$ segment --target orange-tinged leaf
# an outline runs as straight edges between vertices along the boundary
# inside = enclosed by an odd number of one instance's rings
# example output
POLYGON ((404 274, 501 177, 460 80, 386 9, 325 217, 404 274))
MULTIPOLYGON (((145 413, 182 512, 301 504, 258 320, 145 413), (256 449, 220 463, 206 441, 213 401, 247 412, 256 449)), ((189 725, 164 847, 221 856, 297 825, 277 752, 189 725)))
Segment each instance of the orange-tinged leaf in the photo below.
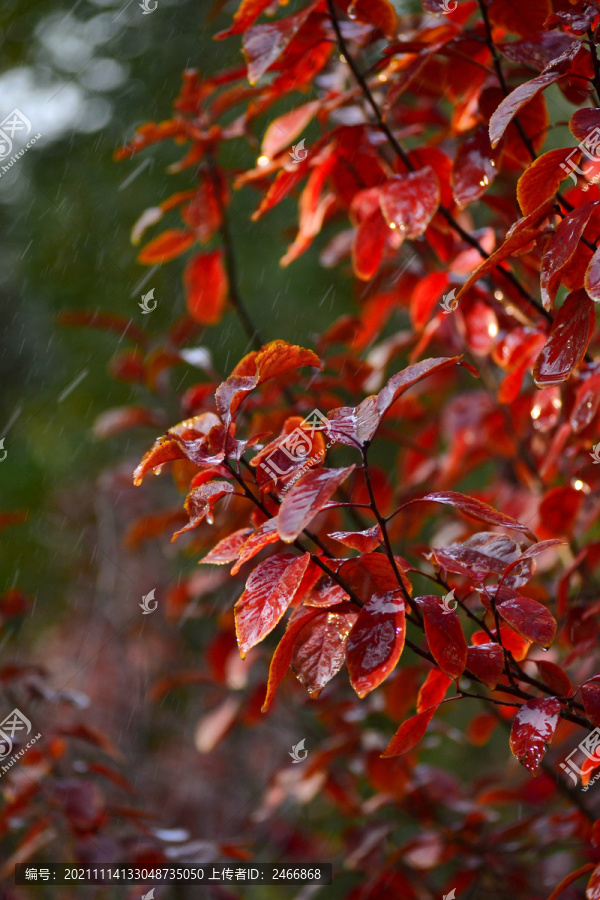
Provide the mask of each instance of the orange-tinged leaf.
POLYGON ((306 553, 301 556, 295 556, 291 554, 280 554, 270 557, 256 567, 246 582, 245 590, 234 606, 237 640, 242 658, 254 646, 259 643, 275 628, 294 598, 310 560, 310 554, 306 553))
POLYGON ((450 685, 454 681, 438 668, 434 668, 429 672, 425 681, 419 691, 417 701, 417 714, 438 705, 444 698, 450 685))
POLYGON ((540 765, 554 736, 558 722, 561 706, 559 701, 555 698, 532 700, 521 706, 513 721, 510 737, 510 747, 513 754, 532 774, 537 775, 540 769, 540 765))
POLYGON ((535 161, 530 164, 521 176, 517 184, 517 199, 523 215, 527 215, 533 212, 543 201, 554 197, 565 177, 564 170, 559 167, 572 152, 573 148, 560 148, 555 150, 551 150, 538 157, 535 161))
POLYGON ((240 705, 240 699, 229 696, 221 704, 204 715, 197 724, 194 733, 194 746, 199 753, 211 753, 232 728, 236 720, 240 705))
POLYGON ((242 0, 234 16, 233 24, 227 29, 215 35, 215 39, 220 40, 233 35, 243 33, 260 15, 265 10, 272 5, 272 0, 242 0))
POLYGON ((467 662, 467 643, 463 633, 459 618, 455 610, 448 612, 439 596, 425 595, 414 599, 423 613, 426 638, 431 652, 436 662, 444 674, 453 679, 458 678, 464 670, 467 662))
POLYGON ((316 698, 331 679, 337 674, 344 662, 346 654, 346 647, 349 635, 358 615, 358 611, 339 613, 329 610, 321 611, 302 628, 294 644, 291 665, 298 679, 305 687, 312 698, 316 698))
POLYGON ((404 646, 406 628, 404 602, 399 591, 391 592, 374 594, 361 610, 350 634, 347 646, 347 662, 352 686, 361 699, 381 684, 395 667, 402 653, 404 646))
POLYGON ((130 406, 107 410, 98 417, 94 423, 93 430, 95 436, 100 439, 112 437, 129 429, 142 426, 156 428, 164 425, 160 420, 160 415, 155 411, 144 407, 130 406))
POLYGON ((209 252, 198 254, 188 261, 185 268, 183 277, 187 309, 193 319, 203 325, 215 325, 221 320, 228 295, 228 280, 224 262, 224 254, 221 249, 209 252))
POLYGON ((332 538, 353 549, 355 549, 363 553, 369 553, 379 547, 383 540, 379 525, 376 525, 371 528, 364 531, 356 532, 334 532, 329 534, 328 537, 332 538))
POLYGON ((407 239, 414 239, 425 232, 440 203, 440 187, 438 179, 434 171, 429 165, 418 171, 392 177, 380 189, 379 198, 381 209, 388 225, 397 228, 407 239))
POLYGON ((396 12, 390 0, 351 0, 348 10, 352 9, 352 18, 371 24, 379 28, 388 39, 393 38, 396 34, 398 26, 398 21, 396 12))
MULTIPOLYGON (((395 592, 399 587, 398 579, 391 563, 386 554, 378 552, 372 552, 344 561, 338 572, 345 582, 358 596, 363 602, 367 602, 372 594, 377 593, 395 592)), ((412 595, 412 587, 404 570, 407 566, 406 562, 395 557, 396 566, 408 595, 412 595)))
POLYGON ((243 39, 243 52, 248 65, 248 80, 251 85, 255 84, 260 78, 281 56, 312 12, 311 5, 298 14, 270 24, 256 25, 245 31, 243 39))
POLYGON ((234 493, 234 488, 229 482, 219 481, 214 481, 196 488, 189 493, 185 503, 185 508, 189 518, 189 523, 173 534, 172 541, 174 541, 183 533, 194 529, 206 518, 209 523, 213 524, 212 509, 215 503, 225 495, 234 493))
POLYGON ((482 746, 486 744, 499 723, 495 716, 487 713, 480 713, 471 720, 467 728, 466 736, 470 743, 476 746, 482 746))
POLYGON ((194 232, 185 230, 169 229, 156 237, 146 245, 137 257, 139 263, 150 265, 160 264, 176 258, 188 250, 196 240, 194 232))
POLYGON ((197 458, 195 451, 212 429, 220 424, 219 418, 213 412, 207 412, 183 421, 157 440, 153 446, 144 456, 134 473, 134 485, 139 485, 148 471, 159 467, 171 460, 188 458, 195 462, 197 458))
POLYGON ((220 565, 227 564, 238 559, 240 552, 248 536, 252 532, 252 528, 243 528, 236 531, 219 541, 215 546, 204 558, 199 561, 200 564, 209 564, 220 565))
POLYGON ((407 752, 417 745, 425 735, 427 728, 437 709, 437 705, 427 710, 423 711, 408 719, 402 724, 382 754, 382 758, 387 758, 400 755, 407 752))
POLYGON ((246 540, 240 550, 237 561, 231 571, 232 576, 236 574, 244 563, 250 560, 266 546, 279 541, 279 536, 277 530, 277 522, 276 518, 271 518, 262 524, 246 540))
POLYGON ((321 101, 312 101, 294 108, 289 112, 277 118, 270 123, 264 136, 260 153, 270 159, 288 147, 295 138, 299 136, 317 113, 321 105, 321 101))
POLYGON ((504 0, 493 0, 489 6, 489 17, 492 24, 520 36, 535 34, 542 31, 546 19, 553 11, 551 0, 529 0, 523 5, 511 3, 504 0))
POLYGON ((277 528, 281 539, 288 543, 294 541, 303 530, 322 509, 339 486, 350 474, 355 469, 353 465, 345 468, 335 469, 320 469, 310 471, 297 482, 286 495, 279 509, 277 520, 277 528))
MULTIPOLYGON (((540 660, 536 660, 536 664, 543 680, 554 692, 557 696, 570 696, 572 686, 569 678, 565 671, 558 665, 549 661, 540 660)), ((596 725, 600 724, 600 707, 599 709, 598 721, 593 723, 596 725)))
POLYGON ((534 379, 538 387, 545 388, 560 384, 568 379, 576 367, 582 362, 595 326, 595 315, 593 305, 585 290, 579 289, 568 295, 555 317, 548 340, 535 362, 533 372, 534 379))
POLYGON ((257 351, 253 351, 245 356, 236 366, 227 380, 218 387, 215 396, 216 404, 226 426, 228 426, 244 398, 259 385, 272 378, 303 366, 324 367, 318 357, 310 350, 276 339, 257 351))

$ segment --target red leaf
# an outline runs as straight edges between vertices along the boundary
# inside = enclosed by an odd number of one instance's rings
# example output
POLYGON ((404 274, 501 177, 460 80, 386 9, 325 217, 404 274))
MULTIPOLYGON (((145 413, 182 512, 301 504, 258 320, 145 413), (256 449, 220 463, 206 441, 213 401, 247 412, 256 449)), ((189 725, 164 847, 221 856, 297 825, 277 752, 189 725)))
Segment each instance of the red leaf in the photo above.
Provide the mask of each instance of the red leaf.
POLYGON ((291 664, 296 676, 305 687, 312 698, 316 698, 329 681, 337 674, 344 662, 346 653, 346 646, 350 632, 358 616, 357 612, 338 613, 328 610, 319 613, 302 628, 294 644, 291 664))
MULTIPOLYGON (((482 532, 471 536, 465 541, 444 547, 434 548, 430 555, 447 571, 466 576, 472 582, 482 584, 489 574, 505 575, 507 564, 520 560, 520 549, 516 542, 504 534, 482 532)), ((528 582, 532 566, 524 566, 518 574, 522 577, 514 579, 518 584, 528 582)))
POLYGON ((212 509, 214 504, 226 494, 234 493, 234 488, 230 483, 222 481, 214 481, 193 489, 186 498, 185 507, 190 520, 188 524, 183 527, 172 536, 173 542, 183 533, 194 529, 206 518, 209 524, 213 524, 212 509))
POLYGON ((211 564, 220 565, 227 564, 238 559, 241 549, 246 541, 247 537, 253 530, 249 528, 243 528, 234 532, 221 540, 217 544, 204 558, 199 561, 200 564, 211 564))
POLYGON ((251 85, 255 84, 266 71, 279 59, 302 26, 312 12, 312 4, 297 15, 270 24, 254 26, 245 31, 243 39, 243 50, 248 66, 248 79, 251 85))
POLYGON ((382 542, 382 537, 379 525, 376 525, 371 528, 360 532, 333 532, 327 536, 338 541, 346 546, 364 553, 369 553, 377 548, 382 542))
MULTIPOLYGON (((567 697, 571 695, 572 686, 569 678, 563 669, 556 664, 548 661, 540 660, 536 660, 536 664, 544 682, 553 690, 556 695, 567 697)), ((596 724, 600 724, 600 714, 599 720, 596 724)))
POLYGON ((399 728, 381 756, 387 758, 400 755, 410 750, 419 743, 426 733, 427 728, 437 709, 437 705, 406 720, 399 728))
POLYGON ((522 560, 531 559, 556 546, 564 545, 566 542, 556 539, 552 539, 542 541, 530 547, 525 551, 515 560, 510 562, 504 573, 502 581, 520 564, 522 560))
POLYGON ((554 304, 554 300, 562 277, 562 270, 572 258, 578 246, 579 242, 592 214, 598 205, 598 200, 585 204, 569 213, 561 221, 545 246, 540 275, 540 286, 543 303, 545 308, 551 310, 554 304))
MULTIPOLYGON (((166 462, 176 459, 189 459, 200 464, 198 451, 204 444, 210 431, 220 425, 220 419, 213 413, 207 412, 181 422, 157 440, 153 446, 144 456, 134 473, 134 485, 140 485, 147 471, 160 467, 166 462)), ((212 462, 219 462, 223 457, 222 453, 219 458, 212 462)))
POLYGON ((578 386, 570 416, 569 417, 569 423, 574 432, 578 433, 585 429, 594 419, 597 413, 600 402, 600 373, 596 373, 587 379, 578 386))
POLYGON ((227 29, 215 35, 215 39, 220 40, 233 35, 244 33, 251 24, 257 19, 262 12, 272 5, 272 0, 242 0, 240 5, 234 16, 233 24, 227 29))
POLYGON ((298 137, 317 113, 321 105, 321 101, 312 101, 294 108, 289 112, 273 120, 269 125, 263 139, 261 153, 269 159, 275 156, 290 145, 293 140, 298 137))
POLYGON ((467 663, 466 668, 491 690, 495 689, 502 675, 504 667, 504 655, 501 647, 497 643, 490 642, 481 644, 469 646, 467 653, 467 663))
POLYGON ((252 558, 266 546, 276 542, 280 539, 277 530, 277 522, 276 518, 271 518, 262 524, 245 542, 241 548, 238 559, 231 571, 232 576, 236 574, 244 563, 252 558))
POLYGON ((146 426, 156 428, 164 425, 159 414, 153 410, 142 407, 121 407, 105 411, 96 420, 93 427, 94 435, 101 440, 114 436, 134 427, 146 426))
MULTIPOLYGON (((381 594, 396 591, 399 586, 397 577, 389 558, 383 553, 374 552, 345 561, 339 569, 339 575, 361 600, 366 603, 373 593, 381 594)), ((404 571, 404 561, 396 559, 396 563, 402 582, 410 596, 412 590, 411 585, 404 571)))
POLYGON ((382 260, 384 251, 389 235, 389 228, 380 210, 376 210, 361 221, 357 226, 352 246, 353 269, 357 277, 364 281, 369 281, 374 277, 378 270, 382 260))
POLYGON ((258 351, 253 351, 245 356, 234 369, 229 378, 218 387, 215 395, 216 405, 227 427, 246 395, 265 381, 292 370, 304 366, 324 367, 318 357, 311 351, 281 340, 275 340, 264 346, 258 351))
POLYGON ((543 221, 552 213, 553 199, 548 199, 540 207, 531 214, 520 219, 511 227, 503 244, 476 268, 463 285, 454 300, 454 305, 457 306, 465 292, 476 283, 486 274, 491 271, 508 257, 529 243, 541 234, 543 221))
POLYGON ((156 237, 151 242, 147 244, 137 257, 137 262, 149 265, 160 264, 178 257, 189 249, 197 238, 192 231, 169 229, 156 237))
POLYGON ((345 468, 335 469, 322 469, 310 471, 297 482, 286 495, 279 509, 277 520, 278 533, 282 540, 288 543, 294 541, 315 516, 319 513, 342 482, 347 478, 355 466, 350 466, 345 468))
POLYGON ((405 639, 405 612, 404 603, 399 592, 390 591, 385 593, 375 593, 361 610, 349 638, 347 648, 347 662, 352 686, 361 699, 381 684, 395 667, 402 653, 405 639))
POLYGON ((467 645, 457 613, 453 610, 448 612, 439 596, 427 595, 415 599, 423 614, 426 638, 431 652, 436 662, 444 674, 453 679, 458 678, 464 670, 467 662, 467 645))
POLYGON ((437 177, 430 165, 418 171, 392 177, 380 188, 379 199, 381 209, 388 226, 397 228, 406 239, 414 239, 425 232, 440 203, 440 185, 437 177))
POLYGON ((577 290, 568 295, 555 317, 548 340, 535 362, 533 372, 534 379, 538 387, 544 388, 559 384, 567 380, 583 359, 595 326, 595 315, 592 303, 584 290, 577 290))
POLYGON ((279 643, 272 658, 270 666, 266 694, 262 709, 263 713, 267 711, 271 704, 279 684, 285 675, 290 665, 292 657, 294 644, 297 636, 302 629, 314 616, 318 615, 320 611, 315 608, 309 609, 301 605, 293 614, 288 623, 286 631, 279 643))
POLYGON ((438 668, 434 668, 429 672, 425 681, 419 691, 417 701, 417 712, 419 713, 427 710, 434 706, 437 707, 444 698, 447 692, 449 686, 453 683, 453 679, 449 677, 438 668))
POLYGON ((415 384, 432 374, 441 372, 457 363, 460 357, 426 359, 408 367, 390 378, 379 394, 369 396, 356 407, 343 407, 332 410, 327 416, 330 422, 329 435, 330 439, 352 446, 368 444, 373 437, 382 418, 397 399, 407 390, 415 384))
POLYGON ((458 509, 470 518, 490 524, 506 527, 512 530, 524 532, 531 540, 536 540, 535 535, 524 525, 519 524, 516 520, 511 517, 499 512, 489 505, 476 499, 460 493, 449 491, 428 494, 421 498, 416 498, 403 504, 403 508, 415 502, 431 501, 452 506, 458 509))
POLYGON ((500 0, 493 0, 489 6, 489 18, 493 24, 518 35, 534 35, 543 30, 545 20, 553 11, 551 0, 527 0, 526 4, 522 6, 500 0))
POLYGON ((600 727, 600 682, 592 680, 581 686, 581 696, 586 713, 595 727, 600 727))
POLYGON ((496 147, 510 123, 523 107, 527 103, 542 90, 559 79, 563 73, 557 70, 543 74, 527 82, 521 84, 502 101, 491 117, 489 124, 489 132, 492 149, 496 147))
POLYGON ((352 9, 352 18, 371 24, 379 28, 385 36, 389 39, 393 38, 396 34, 398 26, 398 20, 394 7, 389 0, 352 0, 347 10, 352 9))
POLYGON ((280 554, 270 557, 256 567, 248 579, 243 593, 234 606, 236 633, 241 656, 245 656, 249 649, 262 641, 276 626, 294 598, 310 560, 310 554, 306 553, 301 556, 295 556, 291 554, 280 554))
POLYGON ((510 737, 510 747, 513 754, 532 774, 537 775, 540 769, 540 764, 554 736, 558 721, 561 706, 559 701, 555 698, 532 700, 521 706, 513 722, 510 737))
MULTIPOLYGON (((556 635, 557 623, 549 611, 540 603, 532 599, 516 595, 497 604, 497 611, 506 622, 519 634, 530 642, 538 644, 543 647, 550 647, 556 635)), ((500 596, 504 595, 505 588, 501 588, 500 596)))
POLYGON ((497 160, 499 155, 492 150, 486 129, 482 127, 471 137, 460 143, 452 172, 452 184, 454 199, 459 207, 464 207, 481 197, 488 189, 495 179, 498 172, 497 160))
POLYGON ((228 279, 224 264, 224 255, 222 249, 199 254, 189 260, 185 267, 183 277, 187 310, 193 319, 203 325, 215 325, 221 320, 228 295, 228 279))
POLYGON ((585 287, 590 298, 596 302, 600 302, 600 249, 595 251, 590 261, 585 274, 585 287))
POLYGON ((523 215, 527 215, 535 211, 541 202, 554 197, 561 183, 565 178, 565 171, 559 167, 572 152, 572 147, 547 151, 528 166, 519 179, 517 186, 517 199, 523 215))

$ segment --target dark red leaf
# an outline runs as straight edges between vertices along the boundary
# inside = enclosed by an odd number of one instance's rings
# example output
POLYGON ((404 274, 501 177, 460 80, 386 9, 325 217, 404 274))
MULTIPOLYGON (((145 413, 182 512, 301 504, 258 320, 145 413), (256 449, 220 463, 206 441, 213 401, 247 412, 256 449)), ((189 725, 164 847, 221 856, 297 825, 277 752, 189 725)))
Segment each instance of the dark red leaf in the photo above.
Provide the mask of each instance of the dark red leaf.
POLYGON ((379 197, 382 212, 389 227, 397 228, 406 239, 414 239, 425 232, 440 203, 440 186, 436 175, 432 168, 428 166, 418 171, 394 176, 381 187, 379 197))
POLYGON ((202 564, 210 564, 221 565, 230 563, 238 559, 241 550, 248 536, 253 530, 249 528, 243 528, 234 532, 221 540, 217 544, 204 558, 199 561, 202 564))
POLYGON ((301 630, 294 644, 291 665, 297 677, 306 688, 312 698, 316 698, 327 684, 340 669, 344 662, 346 653, 346 646, 350 632, 358 616, 358 612, 335 613, 331 610, 327 610, 312 618, 301 630))
POLYGON ((354 466, 337 469, 320 469, 310 471, 299 480, 286 495, 279 509, 277 520, 277 528, 281 539, 288 543, 294 541, 315 516, 321 511, 340 484, 346 479, 353 470, 354 466))
POLYGON ((489 123, 489 133, 492 148, 496 147, 510 123, 523 107, 527 103, 541 91, 558 80, 563 73, 557 70, 543 74, 527 82, 521 84, 510 93, 500 104, 492 116, 489 123))
POLYGON ((555 317, 548 340, 535 362, 533 372, 534 379, 539 388, 544 388, 559 384, 567 380, 583 359, 595 326, 595 317, 593 304, 584 290, 577 290, 568 295, 555 317))
POLYGON ((536 540, 535 536, 525 525, 521 525, 511 517, 499 512, 489 505, 476 499, 457 492, 448 491, 428 494, 421 498, 417 498, 404 504, 402 508, 412 503, 417 502, 431 501, 448 505, 455 507, 469 517, 490 524, 506 527, 510 529, 523 532, 533 540, 536 540))
POLYGON ((460 143, 452 172, 452 183, 454 199, 460 208, 468 205, 486 193, 498 173, 498 161, 499 155, 492 150, 486 130, 482 127, 471 137, 460 143))
POLYGON ((359 551, 363 553, 369 553, 377 548, 383 541, 379 525, 376 525, 371 528, 360 532, 333 532, 327 536, 334 539, 351 548, 359 551))
POLYGON ((540 765, 554 736, 558 722, 561 706, 559 701, 555 698, 530 700, 520 708, 513 721, 510 737, 510 747, 513 754, 532 774, 537 775, 540 769, 540 765))
POLYGON ((399 592, 375 593, 361 610, 352 630, 347 645, 347 662, 352 686, 361 699, 381 684, 389 675, 396 665, 402 653, 405 639, 405 613, 404 602, 399 592))
POLYGON ((581 690, 581 696, 586 713, 595 727, 600 727, 600 681, 592 680, 582 685, 581 690))
MULTIPOLYGON (((529 641, 548 648, 553 642, 556 634, 557 624, 550 612, 540 603, 532 599, 516 595, 497 604, 498 613, 516 632, 529 641)), ((504 596, 503 592, 499 596, 504 596)), ((502 588, 502 592, 506 589, 502 588)))
POLYGON ((439 667, 449 678, 456 679, 461 675, 465 668, 467 660, 467 645, 458 616, 455 610, 448 610, 444 605, 441 597, 433 595, 426 595, 414 599, 423 613, 426 636, 430 651, 439 667))
POLYGON ((466 668, 491 690, 495 689, 502 675, 504 667, 504 655, 501 647, 497 643, 489 642, 468 647, 466 668))
POLYGON ((540 278, 540 285, 543 303, 545 308, 551 310, 554 304, 554 300, 562 277, 562 271, 573 256, 592 214, 598 205, 598 200, 585 204, 569 213, 560 222, 545 247, 542 262, 540 278))
POLYGON ((189 493, 185 503, 185 508, 189 518, 189 523, 173 534, 172 541, 174 541, 183 533, 194 529, 206 518, 209 524, 213 524, 212 510, 215 503, 225 495, 233 493, 235 488, 229 483, 222 481, 214 481, 196 488, 189 493))

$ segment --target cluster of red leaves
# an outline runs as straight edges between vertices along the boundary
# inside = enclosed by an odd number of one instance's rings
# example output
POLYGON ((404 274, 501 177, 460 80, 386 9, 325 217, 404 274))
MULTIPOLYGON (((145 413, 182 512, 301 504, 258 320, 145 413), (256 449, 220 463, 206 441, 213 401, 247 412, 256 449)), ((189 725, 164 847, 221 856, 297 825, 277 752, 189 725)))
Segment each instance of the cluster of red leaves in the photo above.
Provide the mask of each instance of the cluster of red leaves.
MULTIPOLYGON (((357 310, 332 324, 313 351, 278 340, 250 352, 221 384, 212 372, 182 398, 183 421, 159 438, 137 468, 136 480, 171 463, 177 484, 188 492, 186 507, 192 549, 209 550, 202 562, 246 570, 232 618, 219 623, 245 656, 273 632, 277 640, 260 702, 267 711, 290 666, 312 699, 330 686, 315 708, 332 739, 310 764, 309 774, 344 816, 365 813, 357 767, 377 795, 375 807, 399 802, 420 809, 421 833, 401 844, 384 841, 393 828, 385 818, 375 826, 344 835, 347 852, 369 880, 359 897, 423 895, 407 871, 426 873, 461 853, 462 863, 452 882, 458 891, 478 879, 493 889, 501 871, 502 894, 533 898, 548 881, 558 896, 574 877, 563 866, 586 860, 588 900, 600 897, 599 822, 558 774, 558 761, 600 720, 598 667, 600 542, 597 532, 600 474, 590 453, 599 431, 600 369, 592 356, 598 345, 594 302, 600 301, 600 195, 589 166, 578 185, 559 192, 574 141, 549 115, 563 100, 580 107, 568 121, 576 142, 600 126, 600 68, 595 54, 600 5, 596 0, 463 0, 447 15, 438 0, 422 0, 423 13, 398 18, 389 0, 313 0, 291 15, 268 0, 244 0, 222 39, 240 35, 246 63, 209 78, 188 70, 170 120, 145 125, 116 156, 125 159, 166 138, 187 146, 172 172, 193 171, 197 184, 145 212, 134 228, 134 242, 167 213, 179 208, 185 228, 169 228, 145 244, 138 261, 155 265, 207 244, 186 262, 184 281, 188 316, 173 327, 167 347, 148 349, 145 336, 115 316, 94 324, 122 332, 141 346, 116 360, 115 375, 153 388, 166 370, 186 359, 182 346, 201 326, 218 323, 229 300, 249 327, 235 276, 228 211, 233 189, 251 185, 260 195, 254 221, 291 196, 298 196, 298 232, 280 263, 289 266, 311 247, 325 227, 340 226, 319 252, 323 266, 345 265, 357 281, 357 310), (498 726, 510 724, 511 752, 538 781, 483 777, 466 787, 447 773, 419 765, 419 747, 428 728, 447 729, 447 702, 471 704, 474 695, 490 705, 470 722, 465 739, 484 746, 498 726), (292 484, 305 456, 275 481, 263 465, 316 406, 327 415, 328 461, 320 434, 312 435, 313 466, 292 484), (384 711, 398 728, 386 746, 368 746, 336 675, 343 666, 368 713, 384 711), (227 140, 250 140, 274 106, 284 100, 289 108, 266 126, 255 169, 231 172, 219 165, 220 148, 227 140), (532 847, 541 856, 565 839, 578 846, 558 868, 528 869, 525 858, 532 847), (507 869, 490 861, 488 850, 510 844, 524 855, 507 869), (508 825, 497 812, 516 801, 531 804, 531 815, 508 825), (309 129, 312 136, 304 158, 290 160, 290 147, 309 129), (388 462, 385 467, 368 459, 374 438, 388 462), (441 800, 452 813, 452 827, 432 811, 441 800), (452 316, 438 306, 450 289, 456 294, 452 316), (310 387, 298 391, 300 368, 311 367, 310 387), (451 590, 459 605, 445 608, 441 597, 451 590), (559 791, 570 796, 574 809, 561 807, 559 791), (406 241, 414 252, 403 262, 406 241)), ((102 435, 155 420, 157 412, 136 407, 109 413, 98 426, 102 435)), ((170 527, 172 510, 136 528, 131 543, 170 527)), ((226 723, 253 721, 235 708, 226 723)))

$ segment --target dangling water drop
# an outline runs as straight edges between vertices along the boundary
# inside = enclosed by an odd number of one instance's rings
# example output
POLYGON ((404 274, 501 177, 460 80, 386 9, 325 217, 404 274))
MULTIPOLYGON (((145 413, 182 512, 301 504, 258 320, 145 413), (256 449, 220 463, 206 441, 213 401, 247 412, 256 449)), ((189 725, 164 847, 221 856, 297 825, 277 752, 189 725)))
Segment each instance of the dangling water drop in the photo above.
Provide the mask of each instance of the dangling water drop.
POLYGON ((347 10, 347 14, 350 19, 355 20, 357 17, 356 7, 356 3, 351 3, 348 8, 347 10))

